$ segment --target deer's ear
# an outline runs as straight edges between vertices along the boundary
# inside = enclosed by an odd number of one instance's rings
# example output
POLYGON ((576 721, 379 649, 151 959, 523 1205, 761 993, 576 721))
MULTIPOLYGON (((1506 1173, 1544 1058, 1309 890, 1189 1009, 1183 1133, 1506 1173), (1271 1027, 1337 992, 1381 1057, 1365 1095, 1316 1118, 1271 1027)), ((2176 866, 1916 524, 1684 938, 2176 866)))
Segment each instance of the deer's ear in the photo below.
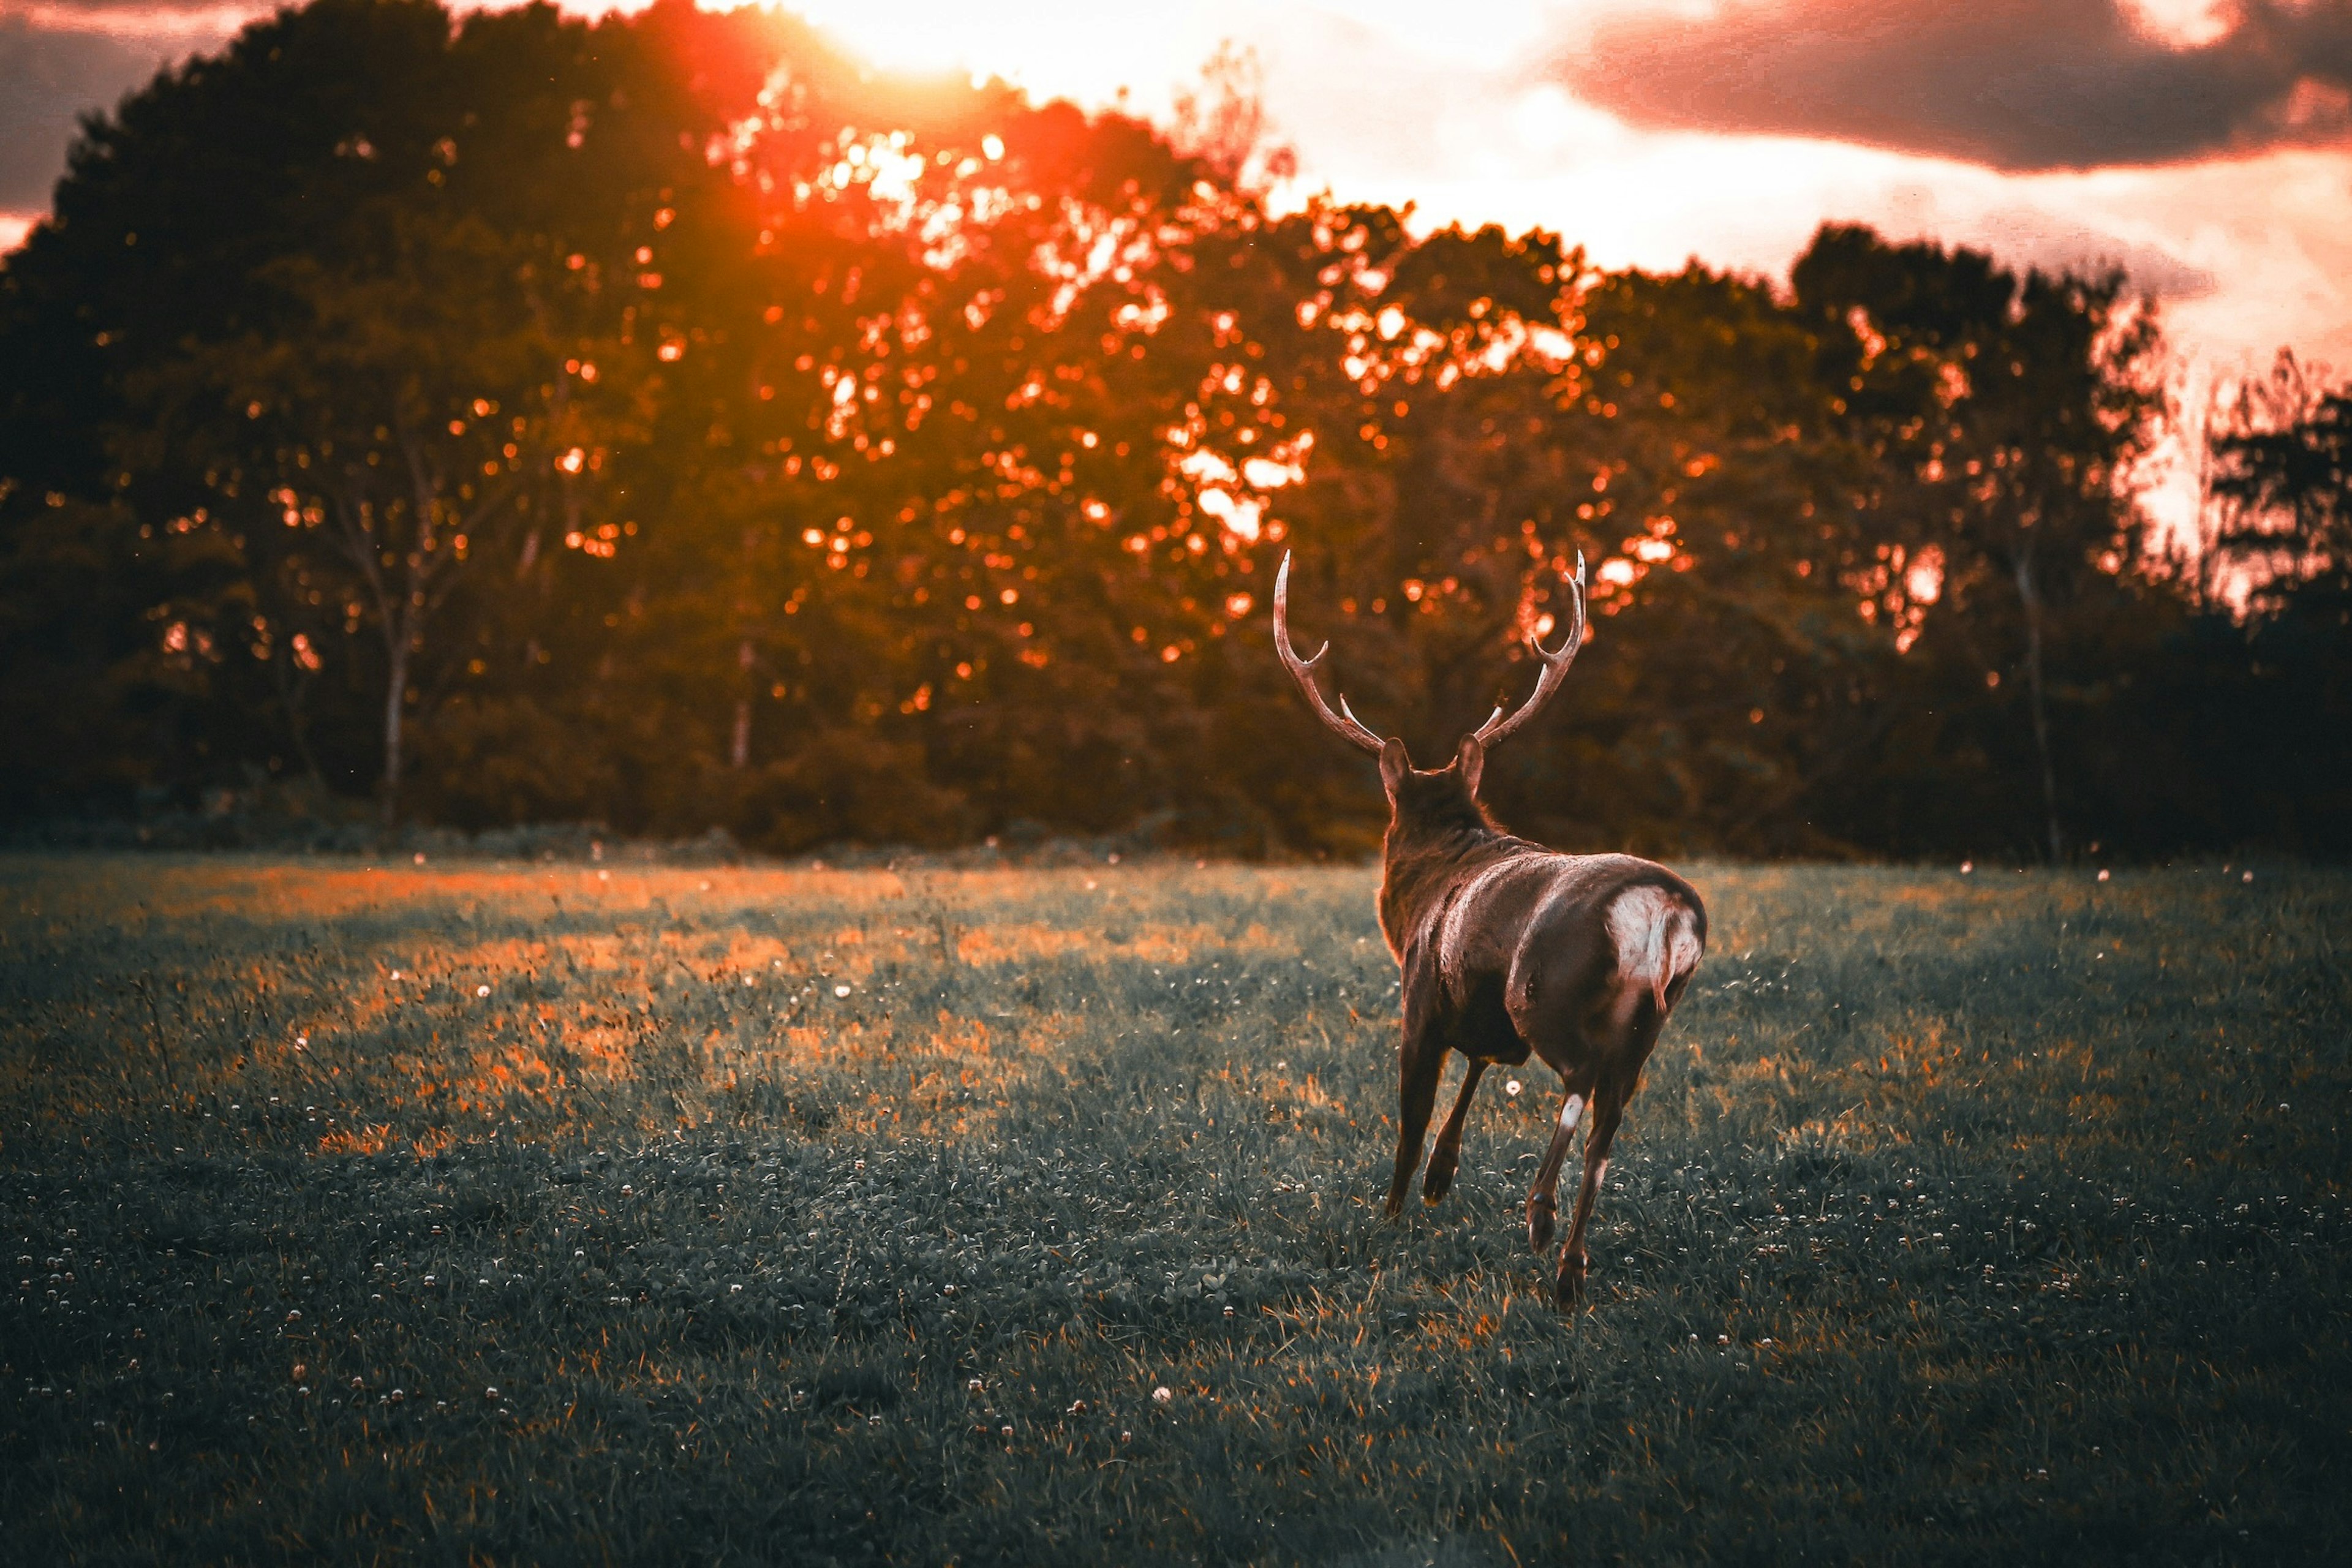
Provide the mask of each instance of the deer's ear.
POLYGON ((1391 737, 1383 742, 1379 758, 1380 771, 1385 791, 1391 802, 1395 799, 1401 782, 1411 765, 1404 743, 1400 738, 1391 737))
POLYGON ((1460 743, 1457 760, 1460 773, 1466 791, 1474 797, 1477 795, 1483 769, 1484 746, 1474 734, 1465 736, 1460 743))

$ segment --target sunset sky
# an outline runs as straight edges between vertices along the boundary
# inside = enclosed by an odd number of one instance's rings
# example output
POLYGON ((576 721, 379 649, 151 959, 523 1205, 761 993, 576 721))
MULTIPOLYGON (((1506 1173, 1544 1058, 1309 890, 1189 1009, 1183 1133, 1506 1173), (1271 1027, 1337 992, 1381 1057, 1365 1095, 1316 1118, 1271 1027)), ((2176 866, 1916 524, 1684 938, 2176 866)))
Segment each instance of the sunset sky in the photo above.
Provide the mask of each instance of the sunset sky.
MULTIPOLYGON (((1822 219, 1866 220, 1890 235, 1984 246, 2016 264, 2119 263, 2162 301, 2177 345, 2226 370, 2287 344, 2341 371, 2352 357, 2352 0, 1168 0, 1147 5, 1093 0, 809 0, 794 8, 880 66, 971 69, 1095 106, 1117 100, 1158 115, 1223 39, 1255 52, 1274 133, 1297 151, 1303 188, 1415 205, 1423 221, 1543 226, 1583 245, 1597 264, 1674 268, 1687 258, 1778 275, 1822 219)), ((0 0, 0 244, 11 244, 45 207, 78 113, 110 104, 163 63, 219 42, 256 8, 212 0, 0 0)))

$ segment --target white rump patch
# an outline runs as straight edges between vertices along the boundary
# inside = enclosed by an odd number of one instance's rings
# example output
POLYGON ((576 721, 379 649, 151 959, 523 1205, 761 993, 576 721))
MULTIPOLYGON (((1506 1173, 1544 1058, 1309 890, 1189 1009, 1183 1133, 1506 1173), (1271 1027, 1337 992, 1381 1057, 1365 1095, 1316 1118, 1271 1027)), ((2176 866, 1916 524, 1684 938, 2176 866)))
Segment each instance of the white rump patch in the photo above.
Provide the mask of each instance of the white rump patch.
POLYGON ((1613 900, 1607 911, 1607 926, 1617 954, 1619 975, 1629 995, 1649 991, 1663 1012, 1667 988, 1680 976, 1696 969, 1703 952, 1693 911, 1669 890, 1651 884, 1626 889, 1613 900))

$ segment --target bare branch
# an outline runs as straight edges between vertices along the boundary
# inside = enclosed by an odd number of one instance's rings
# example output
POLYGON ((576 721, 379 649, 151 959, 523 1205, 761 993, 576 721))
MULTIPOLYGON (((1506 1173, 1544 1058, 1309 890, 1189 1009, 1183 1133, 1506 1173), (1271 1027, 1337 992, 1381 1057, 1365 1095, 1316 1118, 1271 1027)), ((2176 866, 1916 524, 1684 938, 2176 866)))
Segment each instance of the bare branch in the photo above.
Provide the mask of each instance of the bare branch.
POLYGON ((337 530, 344 553, 360 571, 368 586, 389 637, 394 622, 392 601, 378 559, 380 542, 362 515, 366 504, 364 498, 356 500, 338 489, 330 493, 338 526, 337 530))

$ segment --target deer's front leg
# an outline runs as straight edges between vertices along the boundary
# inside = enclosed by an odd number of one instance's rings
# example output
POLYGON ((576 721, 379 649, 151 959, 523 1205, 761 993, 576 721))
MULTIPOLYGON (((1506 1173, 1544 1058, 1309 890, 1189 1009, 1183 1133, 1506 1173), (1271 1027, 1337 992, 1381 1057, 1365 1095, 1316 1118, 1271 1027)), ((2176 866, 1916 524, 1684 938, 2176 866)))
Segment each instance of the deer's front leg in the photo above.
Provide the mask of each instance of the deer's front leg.
POLYGON ((1444 1063, 1444 1050, 1428 1042, 1409 1039, 1404 1043, 1401 1066, 1398 1140, 1391 1184, 1385 1201, 1385 1213, 1392 1219, 1401 1215, 1414 1171, 1418 1164, 1444 1063))
POLYGON ((1433 1205, 1441 1201, 1449 1190, 1458 1168, 1460 1148, 1467 1112, 1479 1080, 1488 1064, 1479 1058, 1470 1058, 1453 1108, 1433 1148, 1423 1184, 1424 1202, 1433 1205))
POLYGON ((1592 1125, 1587 1139, 1583 1176, 1569 1235, 1562 1249, 1555 1282, 1556 1300, 1562 1308, 1572 1307, 1582 1294, 1588 1269, 1586 1235, 1600 1184, 1607 1166, 1609 1151, 1622 1116, 1622 1101, 1606 1094, 1596 1100, 1592 1125))
POLYGON ((1571 1090, 1564 1100, 1552 1139, 1538 1172, 1525 1207, 1530 1249, 1539 1254, 1546 1250, 1555 1232, 1558 1179, 1585 1103, 1583 1096, 1571 1090))
POLYGON ((1391 1220, 1401 1215, 1413 1173, 1420 1162, 1423 1141, 1444 1063, 1445 1048, 1434 1026, 1434 988, 1409 956, 1405 971, 1402 1033, 1400 1039, 1399 1126, 1392 1180, 1385 1202, 1385 1213, 1391 1220))

